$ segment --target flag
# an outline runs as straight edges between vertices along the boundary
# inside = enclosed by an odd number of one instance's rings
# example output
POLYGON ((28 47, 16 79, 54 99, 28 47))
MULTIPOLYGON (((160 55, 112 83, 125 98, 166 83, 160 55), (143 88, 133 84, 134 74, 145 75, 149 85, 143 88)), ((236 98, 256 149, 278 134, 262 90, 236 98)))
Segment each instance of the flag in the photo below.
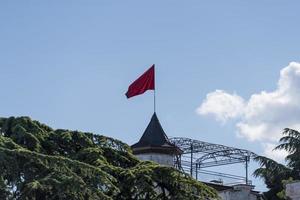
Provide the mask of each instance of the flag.
POLYGON ((137 79, 130 85, 126 94, 127 98, 131 98, 131 97, 139 95, 144 93, 145 91, 150 90, 155 90, 155 65, 153 64, 148 70, 137 79))

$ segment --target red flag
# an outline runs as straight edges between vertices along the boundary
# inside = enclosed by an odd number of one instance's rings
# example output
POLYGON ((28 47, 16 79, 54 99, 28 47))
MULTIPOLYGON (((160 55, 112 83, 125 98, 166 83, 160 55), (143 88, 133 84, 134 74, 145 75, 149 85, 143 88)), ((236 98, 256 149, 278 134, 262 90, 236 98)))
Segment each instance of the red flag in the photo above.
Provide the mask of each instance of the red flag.
POLYGON ((130 85, 126 94, 127 98, 131 98, 131 97, 139 95, 144 93, 145 91, 150 90, 154 90, 155 88, 155 65, 153 64, 149 69, 136 80, 130 85))

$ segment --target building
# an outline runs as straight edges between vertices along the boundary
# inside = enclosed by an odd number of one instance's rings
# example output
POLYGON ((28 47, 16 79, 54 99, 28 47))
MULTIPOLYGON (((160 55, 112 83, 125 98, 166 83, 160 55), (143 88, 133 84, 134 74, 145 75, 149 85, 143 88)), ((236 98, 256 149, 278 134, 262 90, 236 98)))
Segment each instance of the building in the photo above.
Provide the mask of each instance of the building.
POLYGON ((291 183, 286 184, 286 195, 292 199, 293 200, 300 200, 300 181, 296 181, 291 183))
POLYGON ((220 184, 204 183, 207 185, 217 190, 218 194, 222 200, 258 200, 262 199, 261 196, 261 195, 258 191, 254 191, 253 188, 253 186, 244 184, 240 184, 231 186, 219 185, 220 184))
POLYGON ((142 136, 138 142, 131 146, 133 151, 133 154, 137 156, 139 159, 144 160, 153 161, 163 165, 170 166, 174 166, 174 161, 175 157, 181 154, 181 150, 170 142, 161 125, 157 117, 156 113, 154 113, 149 124, 148 125, 142 136))
MULTIPOLYGON (((139 141, 131 146, 133 151, 133 154, 137 156, 139 159, 147 161, 153 161, 163 165, 175 167, 175 163, 184 151, 182 150, 173 143, 171 143, 169 139, 165 133, 157 117, 156 113, 154 113, 148 125, 139 141)), ((259 192, 253 191, 253 186, 246 184, 240 184, 232 186, 220 185, 222 184, 204 183, 217 190, 219 195, 222 200, 257 200, 261 198, 259 192)), ((236 148, 231 151, 235 152, 236 148)))

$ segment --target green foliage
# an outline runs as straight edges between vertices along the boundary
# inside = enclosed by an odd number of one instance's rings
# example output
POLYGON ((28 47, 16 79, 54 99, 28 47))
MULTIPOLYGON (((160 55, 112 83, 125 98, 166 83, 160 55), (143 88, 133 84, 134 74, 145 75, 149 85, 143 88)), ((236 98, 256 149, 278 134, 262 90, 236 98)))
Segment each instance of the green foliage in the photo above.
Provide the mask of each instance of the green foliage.
POLYGON ((284 199, 289 199, 285 195, 285 184, 293 180, 300 180, 300 133, 295 130, 286 128, 283 132, 283 137, 279 140, 280 144, 273 150, 285 150, 289 153, 286 158, 287 166, 280 164, 273 160, 265 157, 261 156, 256 157, 255 160, 260 164, 260 168, 254 171, 254 176, 261 177, 264 181, 269 191, 265 192, 264 195, 267 199, 277 200, 284 199))
POLYGON ((286 184, 291 183, 293 182, 293 178, 290 177, 288 180, 284 180, 283 179, 282 184, 284 188, 284 189, 276 194, 279 199, 283 199, 290 200, 292 199, 286 196, 286 190, 285 192, 286 186, 286 184))
POLYGON ((130 147, 126 144, 120 141, 104 136, 76 131, 64 130, 55 130, 45 125, 26 117, 21 117, 17 118, 11 117, 9 118, 0 118, 0 199, 7 200, 17 199, 24 200, 63 200, 67 199, 78 200, 116 199, 120 200, 135 199, 205 199, 217 197, 215 190, 170 167, 161 166, 152 162, 142 162, 132 155, 130 147))

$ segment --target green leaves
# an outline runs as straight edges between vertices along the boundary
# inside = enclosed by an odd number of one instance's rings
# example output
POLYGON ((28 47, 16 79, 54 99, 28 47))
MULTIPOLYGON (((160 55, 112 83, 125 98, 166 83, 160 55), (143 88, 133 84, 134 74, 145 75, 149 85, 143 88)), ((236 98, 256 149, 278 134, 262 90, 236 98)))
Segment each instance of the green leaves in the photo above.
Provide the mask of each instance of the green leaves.
POLYGON ((284 150, 289 153, 286 158, 287 166, 280 164, 273 160, 265 157, 261 156, 256 157, 255 160, 260 164, 260 168, 254 171, 254 176, 263 178, 267 186, 270 190, 264 194, 269 198, 267 199, 285 199, 284 192, 284 186, 285 180, 291 180, 289 179, 299 180, 300 178, 300 133, 297 131, 292 129, 286 128, 283 132, 283 137, 279 140, 280 144, 273 150, 284 150))
POLYGON ((216 192, 212 189, 196 181, 190 177, 172 168, 161 166, 152 162, 142 162, 132 155, 130 147, 126 144, 120 141, 107 137, 90 133, 86 133, 61 129, 55 130, 49 127, 27 117, 16 118, 12 117, 10 118, 0 118, 0 199, 9 200, 15 199, 26 200, 53 199, 58 200, 73 199, 71 200, 125 199, 204 199, 217 197, 216 192))

